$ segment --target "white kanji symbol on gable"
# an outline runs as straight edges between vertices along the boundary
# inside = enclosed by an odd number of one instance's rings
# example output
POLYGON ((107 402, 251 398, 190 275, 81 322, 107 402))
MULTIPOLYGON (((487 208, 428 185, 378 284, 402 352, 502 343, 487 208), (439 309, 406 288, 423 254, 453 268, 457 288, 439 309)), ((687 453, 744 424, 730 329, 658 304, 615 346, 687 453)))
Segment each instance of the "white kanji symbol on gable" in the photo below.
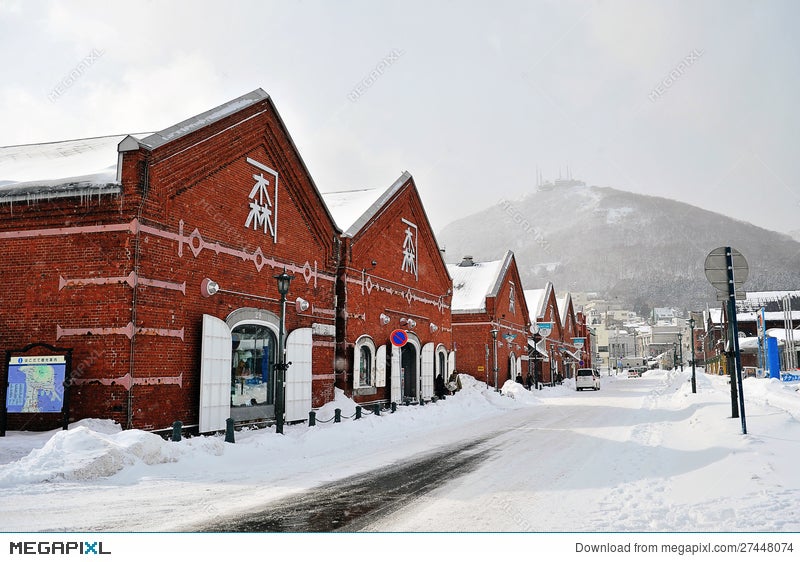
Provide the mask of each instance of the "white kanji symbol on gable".
POLYGON ((269 231, 270 234, 274 236, 274 229, 272 221, 272 202, 269 196, 267 189, 269 182, 262 174, 253 174, 253 177, 256 182, 251 191, 248 197, 252 200, 249 205, 250 209, 245 225, 248 229, 251 225, 255 231, 262 225, 265 234, 269 231))
POLYGON ((247 162, 263 172, 251 174, 254 181, 253 186, 249 193, 249 212, 244 227, 256 230, 263 229, 264 234, 270 234, 275 242, 277 242, 278 198, 278 172, 251 158, 247 158, 247 162), (270 187, 274 193, 270 196, 270 187))
POLYGON ((418 234, 416 225, 405 219, 401 219, 407 226, 405 230, 405 238, 403 244, 403 261, 401 267, 401 271, 406 271, 417 277, 418 273, 417 268, 417 242, 416 237, 418 234))

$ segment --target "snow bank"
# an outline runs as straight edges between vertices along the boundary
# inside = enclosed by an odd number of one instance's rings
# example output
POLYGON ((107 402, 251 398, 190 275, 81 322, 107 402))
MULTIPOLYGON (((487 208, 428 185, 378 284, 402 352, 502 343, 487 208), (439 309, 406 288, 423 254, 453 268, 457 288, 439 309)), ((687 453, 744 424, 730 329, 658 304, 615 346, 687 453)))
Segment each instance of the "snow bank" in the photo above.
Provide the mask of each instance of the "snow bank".
POLYGON ((176 461, 176 456, 167 443, 159 436, 140 430, 119 431, 115 433, 107 433, 107 427, 101 427, 99 432, 86 426, 79 426, 68 430, 55 433, 41 448, 35 449, 23 458, 8 465, 0 475, 0 486, 10 486, 24 483, 47 482, 58 480, 89 480, 114 475, 126 467, 141 462, 150 465, 176 461))
POLYGON ((501 389, 501 393, 503 396, 507 396, 525 404, 537 404, 541 402, 538 398, 536 398, 532 392, 528 390, 522 385, 516 382, 509 380, 508 379, 501 389))
POLYGON ((268 449, 271 454, 291 454, 292 449, 301 448, 318 453, 339 448, 352 448, 353 442, 382 441, 416 432, 427 432, 430 427, 456 426, 462 422, 493 415, 499 411, 536 404, 539 400, 520 385, 509 381, 502 394, 469 376, 461 374, 462 390, 435 403, 399 407, 396 413, 374 416, 369 409, 364 409, 360 421, 353 420, 357 404, 340 389, 335 389, 335 399, 317 410, 318 425, 312 428, 304 424, 286 426, 283 436, 271 430, 237 431, 235 445, 225 443, 221 436, 202 436, 171 442, 151 433, 139 430, 123 430, 115 422, 107 420, 85 420, 71 425, 67 431, 56 430, 44 433, 12 432, 3 440, 4 454, 0 466, 0 487, 56 481, 84 481, 118 476, 117 481, 135 479, 147 472, 142 467, 172 463, 200 466, 207 464, 214 457, 229 457, 228 463, 257 449, 268 449), (332 423, 336 408, 341 409, 342 423, 332 423), (123 476, 123 472, 137 466, 141 468, 123 476))

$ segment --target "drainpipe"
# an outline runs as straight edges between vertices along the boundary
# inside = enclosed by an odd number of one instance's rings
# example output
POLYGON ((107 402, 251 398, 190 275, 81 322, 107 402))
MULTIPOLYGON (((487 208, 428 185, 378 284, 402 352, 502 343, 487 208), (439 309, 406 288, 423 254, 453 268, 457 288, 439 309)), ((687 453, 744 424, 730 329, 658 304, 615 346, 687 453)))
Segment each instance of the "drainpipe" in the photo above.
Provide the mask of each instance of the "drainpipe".
POLYGON ((133 389, 135 378, 135 360, 136 354, 135 350, 136 338, 137 314, 138 281, 140 268, 140 228, 144 205, 146 201, 149 191, 149 154, 142 164, 142 189, 141 200, 138 206, 136 217, 137 223, 134 242, 134 259, 133 268, 135 281, 132 290, 131 313, 131 322, 132 328, 129 357, 130 377, 131 384, 127 392, 126 423, 127 429, 133 429, 133 389))

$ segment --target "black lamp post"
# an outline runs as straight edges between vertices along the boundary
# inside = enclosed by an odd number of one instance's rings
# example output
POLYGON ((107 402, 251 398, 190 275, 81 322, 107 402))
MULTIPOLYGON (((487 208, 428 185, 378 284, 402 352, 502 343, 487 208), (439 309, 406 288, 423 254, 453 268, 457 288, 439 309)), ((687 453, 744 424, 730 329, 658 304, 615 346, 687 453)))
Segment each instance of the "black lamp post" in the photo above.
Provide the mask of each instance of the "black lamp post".
POLYGON ((677 342, 673 342, 673 369, 677 369, 678 364, 677 355, 677 342))
POLYGON ((679 361, 680 367, 680 371, 683 372, 683 357, 682 352, 683 354, 682 343, 682 333, 678 332, 678 341, 679 339, 678 345, 679 361))
POLYGON ((532 358, 534 371, 533 375, 534 381, 534 387, 538 389, 538 385, 542 377, 543 365, 543 357, 539 350, 538 345, 542 338, 541 334, 537 331, 532 337, 534 344, 534 350, 532 358))
POLYGON ((691 352, 692 374, 691 382, 692 384, 692 393, 696 393, 696 384, 695 361, 695 356, 694 333, 694 327, 695 323, 694 318, 690 318, 689 322, 691 331, 691 346, 692 354, 691 352))
POLYGON ((497 348, 497 338, 499 331, 498 329, 494 328, 490 331, 493 341, 493 352, 494 356, 493 363, 494 381, 495 391, 498 387, 498 371, 497 348))
POLYGON ((275 402, 276 428, 277 433, 283 433, 283 429, 285 414, 285 373, 289 365, 286 361, 285 344, 285 338, 286 296, 289 291, 290 283, 294 276, 287 274, 284 267, 284 271, 280 274, 273 277, 277 280, 278 289, 280 296, 280 310, 278 344, 277 362, 274 366, 275 374, 276 397, 275 402))

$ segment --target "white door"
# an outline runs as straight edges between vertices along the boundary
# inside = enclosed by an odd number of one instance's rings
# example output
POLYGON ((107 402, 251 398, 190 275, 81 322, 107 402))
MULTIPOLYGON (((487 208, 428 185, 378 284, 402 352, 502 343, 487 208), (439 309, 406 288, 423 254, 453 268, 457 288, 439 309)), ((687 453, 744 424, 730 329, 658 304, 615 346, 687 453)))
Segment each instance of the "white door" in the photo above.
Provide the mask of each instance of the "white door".
POLYGON ((376 352, 375 381, 375 387, 386 387, 386 356, 387 350, 385 345, 378 347, 376 352))
POLYGON ((402 400, 402 395, 401 354, 401 348, 392 345, 391 350, 391 367, 390 374, 391 380, 390 397, 390 401, 399 404, 402 400))
POLYGON ((295 330, 288 335, 286 342, 286 348, 287 362, 292 362, 286 371, 285 380, 285 419, 288 422, 308 419, 308 414, 311 410, 312 394, 312 328, 301 328, 295 330))
POLYGON ((232 355, 232 339, 231 332, 227 324, 220 319, 209 315, 203 315, 202 330, 200 385, 199 432, 203 433, 222 430, 226 430, 226 421, 230 416, 232 355))
POLYGON ((429 399, 433 396, 434 378, 434 370, 435 352, 433 343, 427 343, 422 348, 422 366, 421 385, 422 397, 425 399, 429 399))
POLYGON ((454 350, 449 352, 448 359, 448 375, 453 373, 454 370, 456 370, 456 353, 454 350))

